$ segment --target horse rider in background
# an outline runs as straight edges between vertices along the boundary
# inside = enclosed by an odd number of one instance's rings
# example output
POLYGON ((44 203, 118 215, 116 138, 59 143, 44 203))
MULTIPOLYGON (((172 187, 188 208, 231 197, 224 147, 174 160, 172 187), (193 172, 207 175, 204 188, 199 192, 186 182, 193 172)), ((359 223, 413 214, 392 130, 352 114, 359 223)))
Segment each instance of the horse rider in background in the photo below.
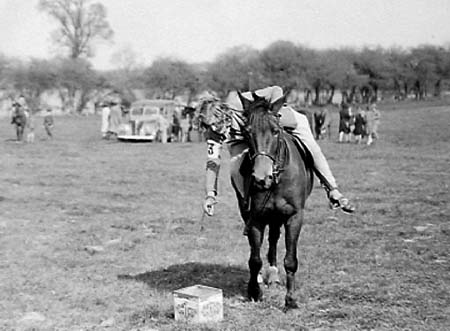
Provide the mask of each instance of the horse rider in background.
MULTIPOLYGON (((203 205, 204 212, 210 216, 214 214, 214 207, 218 190, 218 178, 222 146, 225 142, 231 156, 230 165, 230 171, 233 182, 241 197, 247 199, 243 187, 243 178, 240 174, 240 168, 245 155, 248 150, 248 146, 243 137, 242 129, 247 124, 239 98, 232 104, 225 104, 215 97, 201 101, 200 107, 207 130, 205 134, 207 142, 207 153, 205 190, 206 194, 203 205)), ((292 134, 299 139, 307 148, 311 154, 314 162, 313 168, 328 196, 331 209, 340 209, 347 213, 355 212, 355 206, 338 190, 338 186, 325 157, 313 136, 306 116, 295 111, 285 104, 280 111, 280 123, 282 127, 292 129, 292 134)), ((284 95, 280 86, 271 86, 254 91, 257 95, 272 103, 284 95)), ((251 91, 241 94, 248 99, 252 99, 251 91)))

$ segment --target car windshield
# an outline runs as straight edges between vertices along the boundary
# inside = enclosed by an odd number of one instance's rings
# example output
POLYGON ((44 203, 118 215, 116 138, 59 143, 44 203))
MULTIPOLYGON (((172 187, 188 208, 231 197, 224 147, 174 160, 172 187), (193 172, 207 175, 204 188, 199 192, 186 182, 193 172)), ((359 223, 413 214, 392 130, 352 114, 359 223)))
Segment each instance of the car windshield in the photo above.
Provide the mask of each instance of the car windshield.
POLYGON ((135 116, 142 115, 143 115, 143 108, 134 108, 132 109, 131 110, 131 114, 135 116))
POLYGON ((148 108, 145 108, 144 110, 144 114, 147 115, 153 115, 158 114, 158 108, 152 107, 148 108))

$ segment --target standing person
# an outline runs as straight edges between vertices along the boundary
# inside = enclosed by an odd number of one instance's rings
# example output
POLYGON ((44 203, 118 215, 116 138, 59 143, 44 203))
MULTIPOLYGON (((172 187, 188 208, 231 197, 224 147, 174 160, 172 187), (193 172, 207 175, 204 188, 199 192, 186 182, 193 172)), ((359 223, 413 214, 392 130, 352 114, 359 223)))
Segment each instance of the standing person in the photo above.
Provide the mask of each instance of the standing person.
POLYGON ((362 137, 365 132, 366 119, 365 116, 366 116, 364 110, 359 106, 358 106, 355 117, 354 128, 353 133, 355 137, 355 143, 360 144, 362 140, 362 137))
POLYGON ((190 141, 189 133, 190 135, 189 129, 190 131, 190 123, 189 114, 184 114, 186 115, 183 115, 180 121, 181 137, 181 142, 185 143, 190 141))
POLYGON ((102 139, 108 139, 109 137, 109 119, 111 110, 110 110, 109 106, 106 102, 102 102, 101 105, 102 109, 101 116, 101 127, 102 139))
POLYGON ((157 119, 158 134, 162 143, 164 144, 168 142, 168 131, 170 127, 170 123, 169 122, 164 116, 160 114, 157 119))
POLYGON ((26 114, 27 118, 30 114, 30 110, 28 106, 28 104, 24 96, 22 95, 20 95, 18 99, 18 103, 19 103, 26 114))
MULTIPOLYGON (((206 195, 203 205, 204 212, 210 216, 214 214, 214 206, 216 202, 217 190, 222 144, 226 143, 231 157, 230 170, 232 180, 241 196, 245 197, 243 190, 243 179, 240 173, 240 168, 248 147, 242 133, 243 129, 246 125, 246 119, 239 99, 233 107, 214 98, 209 100, 204 100, 200 106, 200 111, 204 112, 204 124, 207 128, 206 137, 208 146, 205 179, 205 185, 206 195)), ((327 161, 313 135, 307 117, 295 111, 291 107, 284 105, 280 111, 280 122, 282 126, 292 128, 292 134, 305 144, 312 156, 314 162, 313 169, 325 189, 332 209, 340 209, 347 213, 353 213, 356 207, 338 190, 338 186, 327 161)), ((278 86, 271 86, 254 92, 272 103, 284 96, 282 89, 278 86)), ((246 92, 242 96, 251 99, 253 94, 246 92)))
POLYGON ((47 108, 46 113, 44 117, 43 125, 48 137, 51 139, 53 138, 52 129, 54 126, 54 121, 51 108, 47 108))
POLYGON ((26 111, 19 101, 14 101, 12 105, 11 118, 11 124, 15 124, 16 132, 17 142, 22 142, 23 140, 23 136, 25 128, 27 121, 27 113, 26 111))
POLYGON ((346 103, 342 103, 340 112, 339 113, 340 120, 339 123, 339 142, 341 143, 345 141, 346 142, 350 142, 350 135, 353 115, 351 106, 346 103))
POLYGON ((116 138, 119 133, 122 121, 122 115, 121 100, 117 97, 112 99, 110 103, 110 107, 109 126, 108 130, 109 134, 109 137, 114 136, 116 138))
POLYGON ((26 126, 27 130, 26 139, 27 143, 33 143, 35 139, 35 135, 34 128, 35 130, 34 120, 33 115, 32 117, 29 113, 27 120, 26 126))
POLYGON ((367 145, 371 145, 372 144, 374 139, 378 139, 379 138, 378 133, 378 128, 380 121, 381 115, 379 111, 376 107, 376 103, 373 103, 369 108, 368 106, 368 110, 366 114, 367 120, 367 134, 368 136, 367 145))
POLYGON ((318 140, 326 137, 326 134, 330 139, 330 134, 331 134, 330 130, 331 126, 331 117, 327 108, 325 107, 320 107, 320 108, 315 111, 314 110, 313 116, 314 114, 314 128, 315 138, 318 140))
POLYGON ((176 113, 175 112, 172 116, 172 124, 171 137, 171 141, 177 141, 177 142, 181 141, 180 132, 181 134, 180 121, 176 113))

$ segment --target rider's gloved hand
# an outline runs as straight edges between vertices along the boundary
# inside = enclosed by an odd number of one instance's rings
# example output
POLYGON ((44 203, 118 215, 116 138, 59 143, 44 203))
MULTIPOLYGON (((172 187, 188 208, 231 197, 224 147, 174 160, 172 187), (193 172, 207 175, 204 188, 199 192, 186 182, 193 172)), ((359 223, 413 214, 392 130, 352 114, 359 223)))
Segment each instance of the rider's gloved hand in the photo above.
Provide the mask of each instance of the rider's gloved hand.
POLYGON ((205 198, 204 200, 203 207, 204 212, 209 216, 213 216, 214 212, 214 206, 217 202, 215 196, 216 195, 212 195, 208 194, 205 198))

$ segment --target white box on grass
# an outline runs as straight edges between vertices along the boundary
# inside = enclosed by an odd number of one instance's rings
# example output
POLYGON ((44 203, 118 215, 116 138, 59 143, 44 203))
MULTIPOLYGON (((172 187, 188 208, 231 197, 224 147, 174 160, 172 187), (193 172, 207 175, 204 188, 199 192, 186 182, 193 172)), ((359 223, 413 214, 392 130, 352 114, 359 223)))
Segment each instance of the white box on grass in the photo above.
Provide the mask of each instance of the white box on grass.
POLYGON ((173 295, 174 301, 175 320, 197 323, 210 322, 217 322, 223 320, 223 295, 221 289, 200 285, 195 285, 174 291, 173 295))

